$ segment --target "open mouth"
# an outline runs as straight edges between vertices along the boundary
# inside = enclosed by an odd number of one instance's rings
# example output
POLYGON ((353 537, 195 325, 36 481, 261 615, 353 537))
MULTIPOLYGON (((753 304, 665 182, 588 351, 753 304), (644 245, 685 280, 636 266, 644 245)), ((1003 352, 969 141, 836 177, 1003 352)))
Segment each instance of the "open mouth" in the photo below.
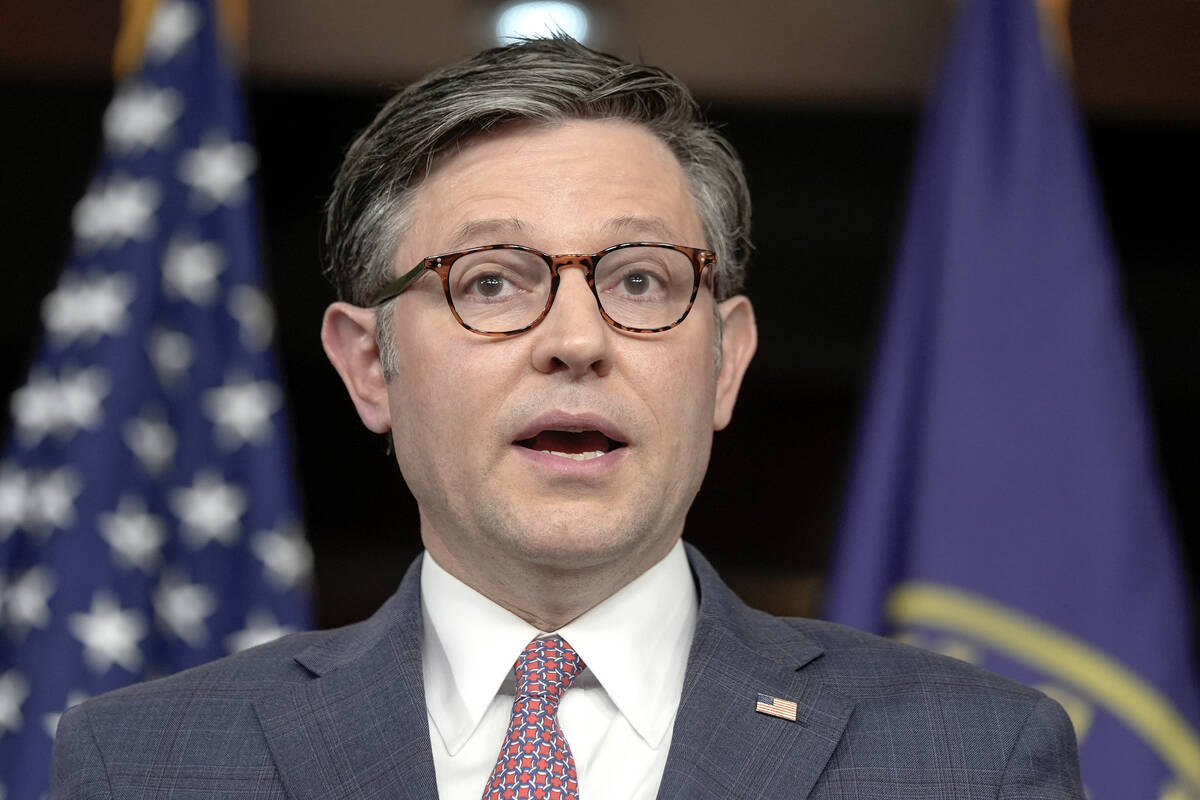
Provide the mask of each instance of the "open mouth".
POLYGON ((519 446, 556 456, 581 461, 594 459, 620 448, 625 447, 626 443, 614 440, 595 430, 570 431, 549 429, 542 431, 529 438, 519 440, 514 443, 519 446))

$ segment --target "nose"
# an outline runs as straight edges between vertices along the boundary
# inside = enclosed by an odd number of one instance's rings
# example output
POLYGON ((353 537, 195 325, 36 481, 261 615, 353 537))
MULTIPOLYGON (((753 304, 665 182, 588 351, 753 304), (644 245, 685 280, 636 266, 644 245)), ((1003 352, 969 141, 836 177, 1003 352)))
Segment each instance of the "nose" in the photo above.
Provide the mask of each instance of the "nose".
POLYGON ((534 368, 545 373, 563 371, 573 379, 580 379, 594 372, 597 376, 605 376, 611 370, 611 337, 614 331, 602 317, 594 295, 588 285, 583 268, 562 268, 559 274, 559 284, 553 304, 546 317, 531 334, 536 338, 532 354, 534 368))

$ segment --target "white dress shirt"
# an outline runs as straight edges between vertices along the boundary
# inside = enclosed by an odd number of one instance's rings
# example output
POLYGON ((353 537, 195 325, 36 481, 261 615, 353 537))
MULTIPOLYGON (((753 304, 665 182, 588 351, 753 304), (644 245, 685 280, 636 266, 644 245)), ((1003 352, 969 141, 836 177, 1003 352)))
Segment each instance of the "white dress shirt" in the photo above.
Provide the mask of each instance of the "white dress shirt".
MULTIPOLYGON (((662 779, 698 611, 698 599, 681 541, 666 556, 623 589, 556 632, 573 646, 587 666, 561 700, 558 719, 576 763, 581 800, 654 798, 662 779)), ((424 624, 423 671, 436 777, 440 800, 479 800, 505 738, 515 693, 514 663, 528 642, 545 634, 450 575, 426 551, 420 577, 424 624)))

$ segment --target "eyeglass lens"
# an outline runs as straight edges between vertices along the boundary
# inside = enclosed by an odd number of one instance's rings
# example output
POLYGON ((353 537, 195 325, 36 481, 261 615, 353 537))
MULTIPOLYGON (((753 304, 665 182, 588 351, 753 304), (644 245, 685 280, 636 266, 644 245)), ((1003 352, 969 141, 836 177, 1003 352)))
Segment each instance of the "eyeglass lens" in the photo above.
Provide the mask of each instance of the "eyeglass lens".
MULTIPOLYGON (((448 282, 453 306, 465 324, 482 332, 501 332, 519 329, 532 324, 546 307, 553 278, 547 263, 534 252, 501 249, 471 253, 458 258, 449 269, 448 282)), ((673 324, 686 312, 694 288, 695 271, 688 255, 673 249, 657 247, 630 247, 608 252, 596 264, 594 279, 596 294, 605 312, 616 322, 627 327, 653 329, 673 324)))

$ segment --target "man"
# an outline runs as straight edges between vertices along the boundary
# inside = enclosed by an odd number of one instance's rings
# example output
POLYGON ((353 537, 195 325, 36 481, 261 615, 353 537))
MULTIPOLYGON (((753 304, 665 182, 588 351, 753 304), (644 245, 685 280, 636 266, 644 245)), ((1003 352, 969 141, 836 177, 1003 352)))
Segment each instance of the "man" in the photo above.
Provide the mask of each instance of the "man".
POLYGON ((584 798, 1081 797, 1071 728, 1059 706, 1034 692, 953 661, 821 622, 775 619, 742 606, 698 553, 681 545, 684 520, 707 467, 713 430, 726 426, 757 339, 751 304, 739 291, 748 253, 749 201, 739 162, 677 81, 657 69, 630 65, 561 39, 533 41, 485 53, 432 75, 395 96, 349 150, 328 207, 329 272, 341 298, 325 314, 321 339, 365 426, 388 437, 418 506, 425 553, 410 569, 395 596, 368 621, 341 630, 296 635, 201 668, 96 699, 64 714, 56 747, 55 797, 521 797, 584 798))

